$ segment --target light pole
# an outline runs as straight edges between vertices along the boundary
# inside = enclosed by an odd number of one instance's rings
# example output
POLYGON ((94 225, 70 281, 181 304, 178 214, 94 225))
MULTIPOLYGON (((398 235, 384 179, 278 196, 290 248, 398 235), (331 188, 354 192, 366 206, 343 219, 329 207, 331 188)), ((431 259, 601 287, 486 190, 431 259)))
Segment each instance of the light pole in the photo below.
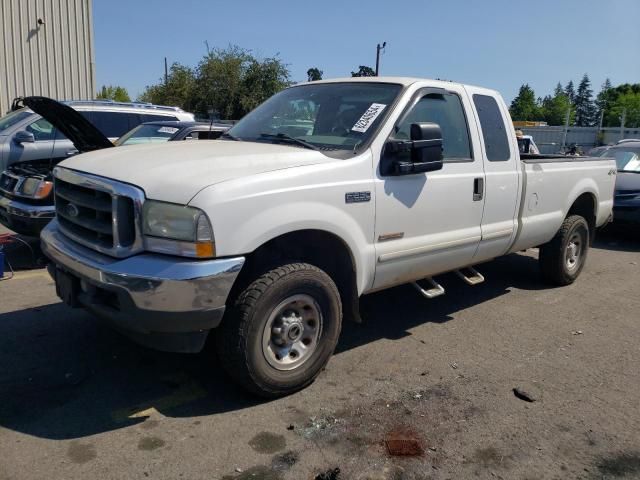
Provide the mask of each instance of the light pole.
POLYGON ((386 46, 386 42, 387 41, 383 42, 382 46, 379 44, 377 44, 376 61, 375 76, 379 76, 379 67, 380 53, 386 46))

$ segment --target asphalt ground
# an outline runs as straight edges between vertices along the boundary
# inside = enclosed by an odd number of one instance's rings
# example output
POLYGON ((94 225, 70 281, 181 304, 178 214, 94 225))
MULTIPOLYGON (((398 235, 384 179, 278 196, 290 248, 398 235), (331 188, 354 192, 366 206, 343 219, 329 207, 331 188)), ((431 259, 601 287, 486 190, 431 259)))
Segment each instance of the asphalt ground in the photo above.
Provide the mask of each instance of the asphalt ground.
POLYGON ((139 347, 84 312, 61 305, 49 276, 30 251, 23 245, 8 253, 15 269, 14 278, 0 282, 0 479, 278 479, 457 479, 464 478, 545 479, 593 479, 640 478, 640 235, 622 231, 602 233, 589 253, 585 269, 575 285, 551 289, 540 280, 535 250, 501 258, 478 267, 488 280, 471 288, 452 275, 439 277, 448 294, 430 301, 420 297, 414 289, 404 286, 362 298, 363 324, 344 324, 340 344, 325 371, 309 389, 274 401, 257 400, 235 387, 218 368, 211 352, 194 355, 165 354, 139 347))

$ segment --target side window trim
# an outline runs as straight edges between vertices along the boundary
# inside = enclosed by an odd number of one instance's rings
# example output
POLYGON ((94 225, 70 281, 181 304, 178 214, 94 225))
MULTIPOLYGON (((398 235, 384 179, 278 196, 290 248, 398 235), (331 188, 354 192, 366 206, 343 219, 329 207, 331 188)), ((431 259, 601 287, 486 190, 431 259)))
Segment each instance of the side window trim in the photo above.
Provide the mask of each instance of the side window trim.
POLYGON ((444 158, 442 163, 473 163, 475 160, 475 154, 472 141, 471 140, 471 134, 469 122, 469 116, 466 110, 462 97, 460 93, 442 88, 434 87, 424 87, 416 91, 409 102, 396 121, 392 130, 387 139, 387 141, 394 138, 393 137, 397 126, 404 121, 409 114, 421 99, 428 95, 443 95, 448 94, 455 95, 459 99, 464 118, 465 124, 467 131, 467 137, 469 140, 469 146, 470 158, 444 158))

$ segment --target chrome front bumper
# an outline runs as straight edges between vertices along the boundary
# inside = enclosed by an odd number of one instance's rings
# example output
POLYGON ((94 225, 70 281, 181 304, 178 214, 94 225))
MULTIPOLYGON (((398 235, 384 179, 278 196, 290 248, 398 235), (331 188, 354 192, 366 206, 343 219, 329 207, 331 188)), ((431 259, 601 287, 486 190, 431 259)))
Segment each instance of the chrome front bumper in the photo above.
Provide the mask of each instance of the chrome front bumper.
POLYGON ((78 303, 144 344, 163 350, 178 351, 197 351, 202 348, 209 330, 218 326, 224 313, 226 301, 236 278, 245 262, 244 257, 209 260, 194 260, 158 254, 145 253, 122 259, 113 258, 94 251, 74 242, 60 232, 56 219, 41 232, 42 251, 52 262, 50 272, 58 284, 56 277, 61 272, 78 280, 78 303))

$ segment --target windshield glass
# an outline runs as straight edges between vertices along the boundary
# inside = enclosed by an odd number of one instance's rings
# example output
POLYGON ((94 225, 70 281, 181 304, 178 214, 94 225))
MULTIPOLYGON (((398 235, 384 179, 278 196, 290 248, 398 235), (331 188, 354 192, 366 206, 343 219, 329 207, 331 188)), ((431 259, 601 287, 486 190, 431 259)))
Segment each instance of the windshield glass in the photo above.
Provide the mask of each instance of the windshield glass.
POLYGON ((116 143, 117 146, 126 145, 130 145, 146 143, 160 143, 168 141, 175 133, 179 131, 178 127, 163 125, 145 124, 141 124, 118 139, 116 143))
POLYGON ((20 122, 26 118, 33 115, 32 112, 25 109, 21 109, 10 113, 4 117, 0 118, 0 134, 5 130, 9 129, 12 126, 20 122))
POLYGON ((615 158, 618 171, 640 173, 640 148, 619 148, 610 148, 606 150, 599 156, 604 157, 610 157, 615 158))
POLYGON ((307 84, 287 89, 275 95, 247 115, 229 131, 230 135, 238 140, 249 141, 262 141, 274 143, 287 143, 307 148, 315 148, 323 150, 352 150, 358 145, 367 141, 387 113, 401 89, 399 84, 354 82, 347 83, 307 84))

